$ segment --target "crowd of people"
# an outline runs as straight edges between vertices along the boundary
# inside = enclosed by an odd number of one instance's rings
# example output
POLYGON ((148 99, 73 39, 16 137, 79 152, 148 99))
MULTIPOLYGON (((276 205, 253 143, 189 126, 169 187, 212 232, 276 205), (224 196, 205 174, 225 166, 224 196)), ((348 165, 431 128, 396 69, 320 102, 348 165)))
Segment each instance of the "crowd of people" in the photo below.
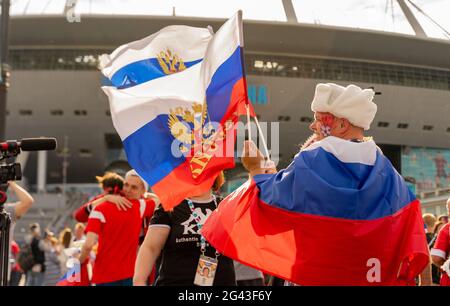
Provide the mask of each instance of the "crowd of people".
POLYGON ((55 286, 61 278, 67 271, 67 264, 68 256, 66 250, 70 250, 76 241, 84 241, 84 236, 85 225, 82 223, 77 223, 73 230, 67 227, 65 228, 57 235, 47 229, 42 232, 40 225, 37 222, 29 225, 29 233, 25 237, 25 243, 20 247, 13 239, 11 242, 11 265, 9 285, 14 286, 24 285, 29 286, 55 286))
MULTIPOLYGON (((11 244, 11 262, 10 285, 18 285, 21 281, 30 286, 53 285, 139 286, 196 285, 202 286, 267 285, 285 284, 281 280, 244 265, 220 253, 202 234, 202 227, 223 200, 219 192, 225 180, 223 171, 217 176, 211 189, 185 199, 171 211, 164 210, 157 196, 149 191, 149 185, 132 169, 124 177, 110 172, 97 178, 103 192, 78 208, 73 215, 78 222, 73 231, 66 227, 58 236, 46 229, 42 235, 40 224, 31 224, 29 236, 22 250, 13 240, 11 244)), ((283 214, 298 201, 302 206, 306 192, 302 180, 303 176, 321 169, 326 173, 316 182, 323 184, 322 193, 336 194, 343 193, 343 199, 351 192, 344 184, 358 186, 373 168, 380 167, 374 181, 383 176, 398 188, 388 205, 388 213, 376 215, 376 218, 390 216, 391 208, 416 202, 414 197, 390 163, 381 158, 382 167, 367 159, 368 153, 379 156, 379 149, 371 140, 367 141, 363 134, 369 127, 376 112, 372 90, 363 90, 353 85, 346 88, 333 84, 319 84, 312 105, 315 120, 310 127, 314 134, 305 144, 290 166, 280 171, 274 168, 267 168, 261 153, 252 156, 246 155, 253 147, 246 145, 242 161, 249 174, 257 183, 267 203, 272 202, 284 208, 283 214), (320 168, 324 163, 334 162, 337 157, 351 165, 340 163, 338 167, 344 174, 337 173, 334 179, 342 183, 344 187, 331 188, 331 180, 323 183, 329 167, 320 168), (326 155, 317 163, 308 161, 323 151, 329 151, 336 155, 326 155), (361 160, 372 167, 351 167, 355 160, 361 160), (397 203, 399 197, 398 193, 402 193, 406 203, 397 203), (312 151, 316 147, 321 147, 322 151, 312 151), (345 176, 350 172, 351 180, 345 176)), ((408 246, 427 243, 432 257, 421 261, 420 271, 411 272, 414 278, 422 271, 418 283, 425 285, 437 284, 450 286, 450 225, 447 218, 450 213, 450 198, 447 202, 447 215, 436 216, 424 213, 421 220, 409 220, 419 231, 406 233, 412 237, 401 237, 401 240, 416 239, 408 246)), ((15 183, 9 183, 10 187, 16 194, 19 201, 5 206, 13 221, 25 214, 33 202, 32 197, 15 183)), ((373 187, 370 195, 387 201, 386 190, 373 187)), ((315 194, 311 199, 315 201, 315 205, 323 205, 325 200, 315 194)), ((409 205, 410 210, 420 207, 409 205)), ((342 207, 352 213, 350 208, 342 207)), ((383 206, 375 201, 374 205, 383 206)), ((428 252, 422 252, 428 258, 428 252)))

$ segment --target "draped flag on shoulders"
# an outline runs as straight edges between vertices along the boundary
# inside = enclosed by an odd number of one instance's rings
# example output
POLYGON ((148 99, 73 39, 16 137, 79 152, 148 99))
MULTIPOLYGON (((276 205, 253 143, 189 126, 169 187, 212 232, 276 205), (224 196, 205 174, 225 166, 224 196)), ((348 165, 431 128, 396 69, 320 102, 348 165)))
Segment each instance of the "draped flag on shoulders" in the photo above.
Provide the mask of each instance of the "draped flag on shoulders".
POLYGON ((409 190, 402 178, 372 140, 360 144, 330 136, 313 144, 298 154, 290 166, 276 174, 257 175, 223 200, 206 222, 201 233, 221 253, 262 271, 301 285, 399 285, 414 284, 414 278, 428 265, 429 255, 419 202, 409 190))
POLYGON ((212 185, 216 176, 221 170, 234 167, 234 150, 235 134, 234 125, 239 115, 243 114, 245 103, 248 103, 243 62, 242 16, 240 11, 230 19, 213 35, 209 29, 184 26, 169 26, 146 38, 121 46, 110 55, 101 59, 102 72, 108 79, 109 85, 102 87, 109 99, 113 123, 123 143, 129 163, 150 186, 160 199, 163 206, 166 210, 174 207, 185 198, 207 191, 212 185))

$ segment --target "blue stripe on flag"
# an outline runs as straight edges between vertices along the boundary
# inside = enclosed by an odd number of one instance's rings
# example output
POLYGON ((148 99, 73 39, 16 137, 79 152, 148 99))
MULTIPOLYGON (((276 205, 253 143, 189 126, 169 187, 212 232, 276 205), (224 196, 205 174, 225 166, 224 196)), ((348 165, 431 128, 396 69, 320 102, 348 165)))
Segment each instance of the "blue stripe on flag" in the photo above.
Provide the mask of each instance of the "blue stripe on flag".
MULTIPOLYGON (((151 59, 142 60, 128 64, 117 71, 111 78, 111 82, 116 88, 122 89, 132 87, 161 77, 166 76, 159 63, 156 58, 149 58, 151 59)), ((184 63, 187 69, 188 68, 202 61, 202 59, 192 61, 184 63)))
POLYGON ((340 161, 332 154, 320 148, 314 150, 302 152, 288 168, 273 175, 258 175, 254 177, 260 192, 260 199, 266 203, 280 208, 295 212, 323 216, 355 220, 370 220, 390 216, 413 201, 415 197, 409 190, 401 177, 395 170, 387 158, 378 152, 375 164, 371 166, 358 163, 344 163, 340 161))
POLYGON ((217 70, 214 74, 206 92, 206 97, 208 106, 208 110, 211 120, 211 121, 220 122, 227 111, 233 87, 237 81, 243 77, 241 51, 241 47, 238 47, 233 53, 217 70))

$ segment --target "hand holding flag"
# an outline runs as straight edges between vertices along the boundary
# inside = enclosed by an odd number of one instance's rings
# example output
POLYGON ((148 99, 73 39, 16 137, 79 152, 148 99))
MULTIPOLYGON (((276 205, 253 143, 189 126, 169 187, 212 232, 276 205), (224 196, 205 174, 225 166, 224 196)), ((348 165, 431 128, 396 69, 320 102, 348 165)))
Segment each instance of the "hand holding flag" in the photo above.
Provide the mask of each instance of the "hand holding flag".
POLYGON ((244 142, 244 146, 243 153, 241 159, 242 163, 244 167, 250 174, 252 176, 259 174, 276 173, 276 169, 272 161, 266 159, 258 149, 253 141, 249 140, 244 142))

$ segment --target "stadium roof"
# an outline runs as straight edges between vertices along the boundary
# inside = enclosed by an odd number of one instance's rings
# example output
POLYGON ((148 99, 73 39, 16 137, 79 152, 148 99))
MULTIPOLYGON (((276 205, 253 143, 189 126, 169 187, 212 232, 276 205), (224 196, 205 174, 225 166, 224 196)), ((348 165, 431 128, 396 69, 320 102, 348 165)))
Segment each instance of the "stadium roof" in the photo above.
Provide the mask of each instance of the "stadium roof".
MULTIPOLYGON (((11 0, 11 6, 10 13, 12 17, 63 15, 73 14, 83 16, 83 15, 154 16, 198 17, 215 18, 228 18, 239 9, 243 10, 244 19, 278 22, 294 22, 375 30, 413 35, 416 34, 399 6, 399 1, 387 0, 342 0, 336 1, 322 0, 162 0, 11 0)), ((447 15, 450 10, 450 0, 408 0, 402 1, 410 9, 428 37, 449 39, 450 21, 447 15)))

